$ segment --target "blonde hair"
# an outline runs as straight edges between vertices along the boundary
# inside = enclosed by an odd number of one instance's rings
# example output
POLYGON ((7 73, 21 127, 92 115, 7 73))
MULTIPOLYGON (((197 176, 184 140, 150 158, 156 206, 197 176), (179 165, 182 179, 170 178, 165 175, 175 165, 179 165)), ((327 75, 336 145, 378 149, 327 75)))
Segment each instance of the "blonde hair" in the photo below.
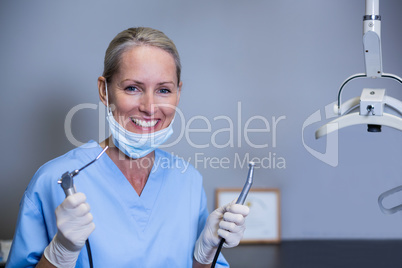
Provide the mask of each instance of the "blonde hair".
POLYGON ((180 58, 175 45, 163 32, 147 27, 139 27, 135 28, 130 28, 119 33, 115 37, 110 43, 105 53, 103 77, 105 77, 106 81, 110 82, 113 76, 118 70, 120 65, 121 55, 128 49, 134 46, 141 46, 141 45, 157 47, 169 53, 175 61, 178 84, 180 83, 181 67, 180 58))

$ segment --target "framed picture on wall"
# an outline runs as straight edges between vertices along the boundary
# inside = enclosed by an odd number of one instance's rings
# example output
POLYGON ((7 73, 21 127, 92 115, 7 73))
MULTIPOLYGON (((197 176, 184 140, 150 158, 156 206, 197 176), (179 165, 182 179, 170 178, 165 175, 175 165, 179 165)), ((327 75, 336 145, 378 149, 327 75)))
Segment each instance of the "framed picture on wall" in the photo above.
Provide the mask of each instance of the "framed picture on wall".
MULTIPOLYGON (((241 243, 276 243, 280 242, 280 193, 279 189, 251 189, 244 204, 250 207, 250 212, 246 219, 246 229, 241 243)), ((231 202, 238 197, 242 189, 240 188, 218 188, 216 191, 216 201, 215 203, 216 207, 222 206, 231 202)))

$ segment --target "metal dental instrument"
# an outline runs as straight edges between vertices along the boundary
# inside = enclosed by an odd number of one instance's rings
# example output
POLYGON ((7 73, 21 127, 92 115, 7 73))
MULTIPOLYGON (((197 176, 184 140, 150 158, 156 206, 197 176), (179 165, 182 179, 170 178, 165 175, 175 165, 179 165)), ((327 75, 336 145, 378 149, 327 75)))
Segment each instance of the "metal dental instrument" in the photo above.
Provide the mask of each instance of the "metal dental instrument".
POLYGON ((254 162, 250 162, 249 165, 249 169, 247 179, 245 184, 243 188, 241 193, 238 198, 236 204, 241 204, 243 205, 245 201, 253 183, 253 176, 255 164, 254 162))
POLYGON ((68 171, 63 174, 61 178, 61 179, 58 180, 58 183, 61 184, 62 189, 63 189, 66 196, 67 197, 72 194, 76 193, 76 191, 74 185, 73 177, 75 176, 81 171, 87 167, 92 164, 101 157, 101 155, 108 149, 107 145, 98 156, 93 160, 81 168, 75 170, 70 173, 68 171))
MULTIPOLYGON (((245 201, 253 183, 253 178, 255 163, 253 162, 249 162, 249 169, 247 178, 244 186, 235 204, 239 204, 243 205, 245 201)), ((211 268, 214 268, 221 250, 225 240, 226 239, 222 238, 219 244, 211 266, 211 268)))
MULTIPOLYGON (((107 145, 98 156, 93 160, 81 168, 75 170, 70 173, 68 171, 63 174, 61 178, 58 181, 64 191, 66 198, 71 195, 76 193, 76 188, 75 190, 74 184, 73 177, 77 175, 78 173, 92 164, 101 157, 104 152, 108 149, 107 145)), ((93 268, 93 263, 91 250, 89 240, 87 239, 85 243, 87 251, 89 263, 90 268, 93 268)))

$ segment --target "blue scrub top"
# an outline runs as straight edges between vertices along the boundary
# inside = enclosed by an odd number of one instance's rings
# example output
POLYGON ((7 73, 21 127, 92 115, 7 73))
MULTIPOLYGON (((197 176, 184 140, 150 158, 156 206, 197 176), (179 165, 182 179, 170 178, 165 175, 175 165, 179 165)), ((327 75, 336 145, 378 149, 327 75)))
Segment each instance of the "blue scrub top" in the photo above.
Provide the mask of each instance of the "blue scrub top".
MULTIPOLYGON (((89 238, 94 263, 94 267, 192 267, 194 246, 208 216, 205 193, 202 184, 202 177, 196 169, 183 160, 158 149, 155 152, 155 161, 150 175, 140 197, 129 182, 107 154, 102 155, 99 160, 79 173, 74 179, 77 191, 85 193, 93 215, 96 228, 89 238)), ((76 149, 43 165, 36 173, 27 188, 20 204, 19 216, 7 267, 34 267, 40 259, 46 246, 50 243, 57 231, 54 209, 65 199, 64 192, 57 182, 63 173, 81 168, 96 157, 102 150, 98 143, 92 141, 76 149)), ((85 246, 81 251, 76 267, 89 267, 87 254, 85 246)), ((216 267, 230 267, 221 254, 216 267)))

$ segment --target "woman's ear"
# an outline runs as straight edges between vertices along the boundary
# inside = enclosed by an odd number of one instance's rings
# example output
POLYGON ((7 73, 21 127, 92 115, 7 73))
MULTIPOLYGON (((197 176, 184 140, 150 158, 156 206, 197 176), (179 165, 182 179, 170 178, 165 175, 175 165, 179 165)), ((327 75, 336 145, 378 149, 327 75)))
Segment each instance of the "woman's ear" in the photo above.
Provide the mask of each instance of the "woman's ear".
POLYGON ((99 97, 102 103, 106 106, 107 106, 107 96, 105 82, 106 84, 106 80, 103 76, 99 76, 97 84, 98 84, 99 97))

